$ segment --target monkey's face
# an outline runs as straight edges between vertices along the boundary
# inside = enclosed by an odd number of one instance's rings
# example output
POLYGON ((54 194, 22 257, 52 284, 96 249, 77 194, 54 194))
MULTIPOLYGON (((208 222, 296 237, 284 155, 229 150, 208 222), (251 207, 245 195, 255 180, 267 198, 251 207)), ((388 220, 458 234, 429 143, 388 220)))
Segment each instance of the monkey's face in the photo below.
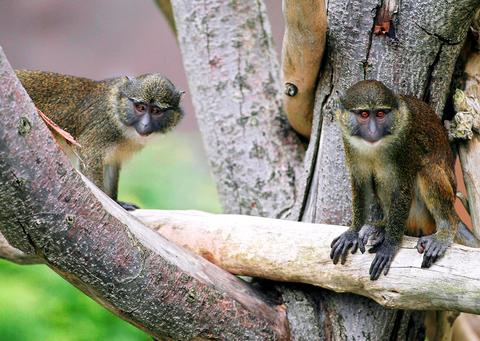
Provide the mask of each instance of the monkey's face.
POLYGON ((139 135, 143 137, 148 137, 152 132, 165 133, 173 129, 180 121, 184 115, 183 111, 180 107, 180 102, 184 92, 177 89, 174 86, 167 78, 159 74, 149 74, 132 79, 128 79, 121 92, 121 96, 127 101, 124 113, 120 113, 122 121, 128 126, 133 126, 139 135))
POLYGON ((352 123, 352 136, 357 136, 368 142, 373 144, 387 135, 391 134, 392 117, 390 109, 359 109, 361 110, 356 110, 350 113, 352 123))
POLYGON ((336 112, 337 117, 344 133, 348 139, 354 138, 358 138, 370 144, 374 145, 386 136, 391 134, 394 125, 395 117, 398 113, 395 95, 381 83, 373 80, 368 80, 357 83, 347 90, 346 95, 339 91, 340 107, 336 112))

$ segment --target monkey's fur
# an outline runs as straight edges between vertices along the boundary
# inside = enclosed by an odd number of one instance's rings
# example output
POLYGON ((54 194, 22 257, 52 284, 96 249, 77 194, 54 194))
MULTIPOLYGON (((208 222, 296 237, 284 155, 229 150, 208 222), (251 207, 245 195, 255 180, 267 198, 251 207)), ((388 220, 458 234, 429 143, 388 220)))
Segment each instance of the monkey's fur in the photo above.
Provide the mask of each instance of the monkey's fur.
POLYGON ((370 268, 371 281, 377 279, 384 269, 385 276, 405 234, 420 237, 417 246, 418 252, 424 253, 422 268, 430 267, 445 251, 453 240, 468 246, 480 247, 480 243, 460 220, 454 208, 456 188, 454 169, 455 158, 448 142, 446 133, 434 111, 427 104, 412 96, 396 95, 381 83, 374 80, 367 80, 358 83, 349 88, 345 94, 339 92, 340 105, 335 113, 342 130, 347 163, 351 174, 353 201, 353 221, 349 230, 332 241, 331 257, 336 265, 341 255, 341 263, 344 264, 348 250, 355 253, 358 247, 364 253, 366 241, 373 232, 377 236, 370 251, 377 254, 370 268), (372 194, 383 210, 384 221, 372 224, 366 224, 372 194))
MULTIPOLYGON (((185 115, 179 105, 184 92, 179 90, 165 77, 159 74, 148 74, 136 78, 122 77, 96 81, 90 79, 36 70, 21 70, 16 72, 22 84, 38 109, 73 136, 82 147, 75 150, 81 159, 80 171, 117 202, 119 170, 123 161, 153 140, 152 132, 162 134, 172 130, 185 115), (140 113, 138 109, 147 109, 140 113)), ((130 210, 139 208, 133 204, 118 202, 123 208, 130 210)))

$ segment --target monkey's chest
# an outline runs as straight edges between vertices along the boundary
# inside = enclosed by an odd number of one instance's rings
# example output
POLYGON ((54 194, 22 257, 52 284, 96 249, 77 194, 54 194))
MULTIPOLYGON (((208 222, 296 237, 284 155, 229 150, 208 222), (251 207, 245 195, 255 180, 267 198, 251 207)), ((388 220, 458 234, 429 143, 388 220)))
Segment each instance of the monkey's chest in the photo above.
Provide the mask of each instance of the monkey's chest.
POLYGON ((372 166, 371 171, 369 176, 373 193, 377 201, 381 203, 382 207, 387 207, 391 201, 395 190, 398 186, 397 170, 389 164, 380 162, 374 166, 372 166))

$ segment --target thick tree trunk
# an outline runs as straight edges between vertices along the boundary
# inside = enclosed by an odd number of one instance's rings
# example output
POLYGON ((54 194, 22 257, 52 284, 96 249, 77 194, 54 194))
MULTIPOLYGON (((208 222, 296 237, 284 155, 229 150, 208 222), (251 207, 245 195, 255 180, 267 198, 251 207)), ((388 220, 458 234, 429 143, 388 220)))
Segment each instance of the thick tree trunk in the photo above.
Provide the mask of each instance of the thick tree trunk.
POLYGON ((304 147, 289 125, 282 107, 282 88, 280 82, 280 71, 265 7, 262 1, 224 1, 172 0, 180 47, 196 114, 224 213, 235 213, 280 218, 288 217, 296 199, 296 182, 301 172, 304 147))
MULTIPOLYGON (((413 95, 426 100, 436 111, 439 116, 443 115, 455 62, 462 45, 475 10, 479 5, 479 1, 461 1, 454 5, 432 1, 412 1, 404 2, 384 1, 381 8, 377 7, 378 2, 348 2, 336 1, 328 3, 328 13, 327 62, 324 66, 317 92, 314 125, 311 139, 305 167, 309 172, 304 176, 306 189, 310 184, 302 206, 297 202, 296 213, 302 221, 347 225, 351 223, 351 192, 348 172, 346 167, 340 130, 333 114, 336 99, 334 93, 336 89, 345 90, 351 85, 363 79, 378 79, 398 93, 413 95), (391 36, 374 34, 374 26, 380 26, 385 20, 390 21, 391 36)), ((321 308, 332 311, 344 309, 343 324, 346 329, 355 315, 355 310, 345 308, 358 305, 357 297, 336 295, 338 299, 333 300, 321 308)), ((373 325, 371 334, 364 334, 361 339, 368 337, 373 340, 383 340, 391 337, 395 329, 385 329, 381 319, 372 318, 379 311, 374 307, 370 314, 366 313, 362 325, 373 325)), ((332 333, 332 339, 343 340, 358 339, 359 335, 349 335, 345 338, 341 334, 332 333)), ((385 311, 391 317, 401 314, 405 317, 406 312, 385 311)), ((423 338, 421 332, 413 338, 423 338)), ((405 335, 412 335, 410 330, 406 330, 405 335)), ((358 298, 368 306, 366 299, 358 298)))
MULTIPOLYGON (((327 51, 326 64, 322 67, 316 97, 312 134, 305 160, 303 177, 298 183, 297 161, 302 155, 295 140, 281 140, 279 132, 287 127, 271 124, 284 121, 278 99, 281 91, 277 81, 278 75, 268 24, 261 1, 223 2, 174 0, 173 5, 181 48, 197 115, 225 212, 294 219, 310 222, 349 225, 351 221, 351 196, 349 175, 345 163, 341 133, 333 115, 336 89, 344 90, 354 83, 364 79, 378 79, 399 93, 417 96, 431 104, 439 116, 443 115, 455 63, 474 13, 479 4, 478 0, 459 1, 452 4, 433 1, 385 1, 379 5, 379 1, 329 1, 327 5, 328 15, 327 51), (290 212, 292 203, 297 198, 292 215, 284 213, 290 212), (389 27, 388 31, 376 30, 376 26, 389 27), (253 47, 261 51, 261 55, 254 54, 253 47)), ((335 294, 309 287, 300 288, 284 286, 292 336, 300 340, 419 339, 423 337, 422 314, 386 309, 365 298, 349 294, 335 294)))

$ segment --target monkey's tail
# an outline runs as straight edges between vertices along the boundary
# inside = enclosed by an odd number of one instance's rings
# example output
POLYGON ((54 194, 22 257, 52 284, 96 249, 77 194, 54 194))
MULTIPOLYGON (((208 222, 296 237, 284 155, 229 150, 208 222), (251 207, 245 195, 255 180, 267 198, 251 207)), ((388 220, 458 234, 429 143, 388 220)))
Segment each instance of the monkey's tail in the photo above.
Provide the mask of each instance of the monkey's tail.
POLYGON ((471 247, 480 248, 480 241, 468 228, 461 220, 456 234, 454 240, 455 243, 458 243, 467 246, 471 247))

